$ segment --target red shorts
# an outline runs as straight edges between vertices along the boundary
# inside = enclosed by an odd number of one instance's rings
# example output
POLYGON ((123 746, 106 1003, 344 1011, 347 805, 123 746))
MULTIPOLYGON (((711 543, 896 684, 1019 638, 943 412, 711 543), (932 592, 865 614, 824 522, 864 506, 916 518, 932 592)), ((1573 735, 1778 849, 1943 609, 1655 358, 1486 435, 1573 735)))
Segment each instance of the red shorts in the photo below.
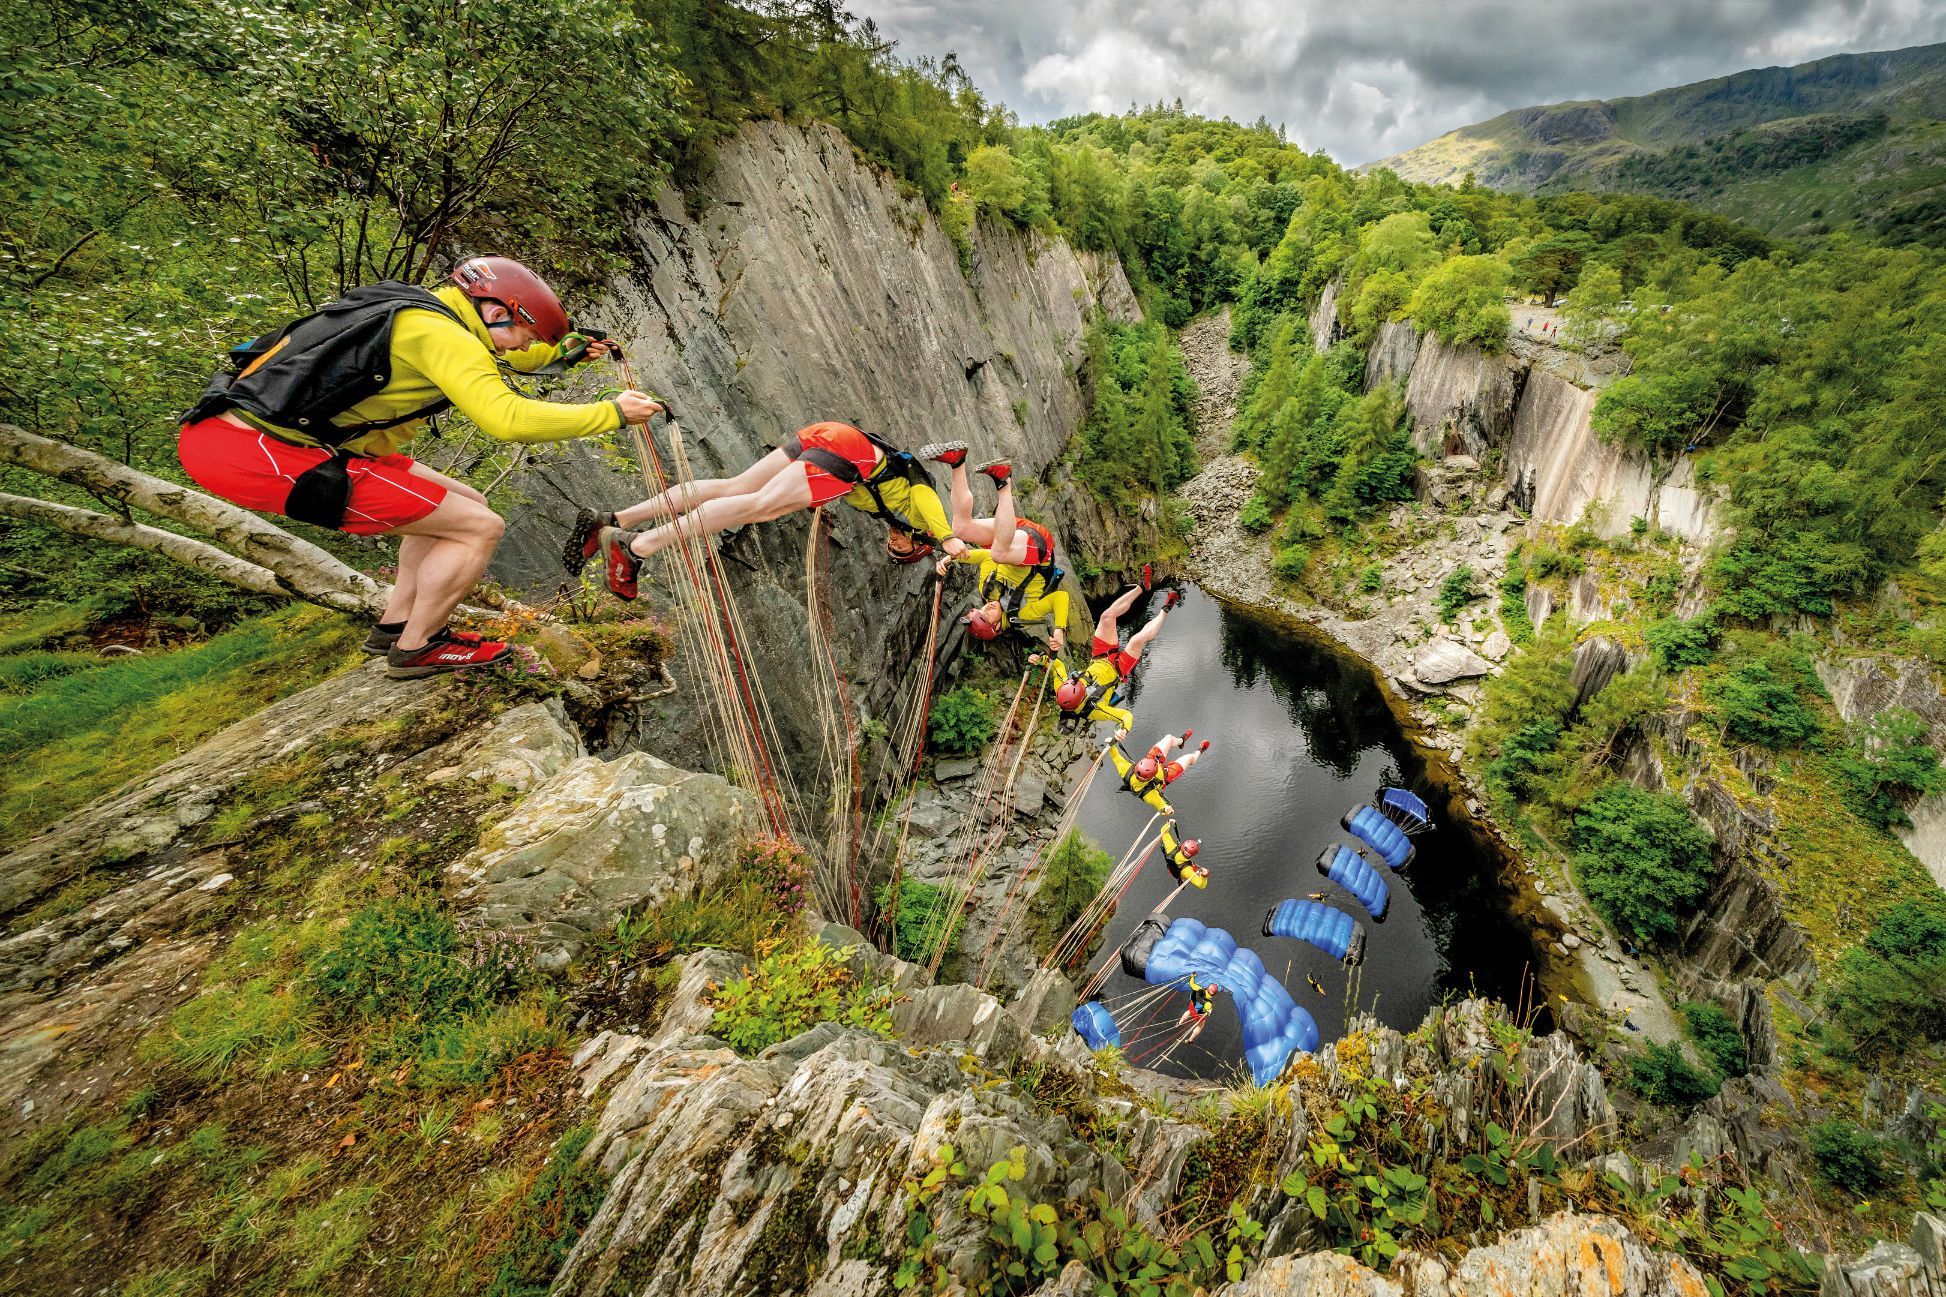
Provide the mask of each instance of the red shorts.
POLYGON ((1126 678, 1136 667, 1139 659, 1123 650, 1117 641, 1096 637, 1091 644, 1091 657, 1097 660, 1108 659, 1121 677, 1126 678))
POLYGON ((784 448, 791 459, 803 463, 811 491, 813 507, 822 506, 846 495, 855 483, 846 481, 808 459, 799 459, 803 449, 822 449, 850 461, 861 479, 870 477, 879 467, 880 452, 862 432, 850 425, 834 422, 812 424, 800 430, 793 438, 799 449, 794 453, 789 443, 784 448))
MULTIPOLYGON (((258 512, 283 514, 295 477, 329 457, 325 449, 293 445, 266 434, 213 417, 184 427, 179 440, 179 459, 191 479, 210 492, 233 503, 258 512)), ((351 489, 342 532, 364 535, 384 533, 425 518, 446 497, 447 488, 410 472, 414 461, 407 455, 393 454, 374 458, 352 457, 347 466, 351 489)))

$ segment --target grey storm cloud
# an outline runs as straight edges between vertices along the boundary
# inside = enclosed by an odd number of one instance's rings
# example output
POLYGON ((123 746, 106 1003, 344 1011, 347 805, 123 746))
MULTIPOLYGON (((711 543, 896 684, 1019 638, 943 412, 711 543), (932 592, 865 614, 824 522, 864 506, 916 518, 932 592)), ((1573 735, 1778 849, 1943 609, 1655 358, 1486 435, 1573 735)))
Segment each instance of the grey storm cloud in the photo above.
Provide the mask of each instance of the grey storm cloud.
POLYGON ((1284 124, 1295 141, 1353 165, 1401 151, 1459 126, 1528 104, 1637 94, 1753 67, 1796 63, 1841 52, 1889 49, 1946 40, 1946 5, 1934 0, 1636 0, 1634 4, 1564 0, 1206 0, 1177 4, 1139 0, 852 0, 853 12, 873 18, 907 58, 955 52, 978 86, 1030 122, 1176 99, 1198 113, 1284 124))

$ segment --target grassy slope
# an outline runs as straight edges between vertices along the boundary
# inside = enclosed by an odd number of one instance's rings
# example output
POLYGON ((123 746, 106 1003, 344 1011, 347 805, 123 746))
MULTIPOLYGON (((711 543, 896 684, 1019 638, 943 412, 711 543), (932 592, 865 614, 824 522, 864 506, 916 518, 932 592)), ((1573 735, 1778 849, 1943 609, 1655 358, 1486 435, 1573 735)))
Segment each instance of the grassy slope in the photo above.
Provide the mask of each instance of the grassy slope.
POLYGON ((1839 56, 1796 67, 1760 69, 1629 99, 1572 102, 1518 110, 1463 128, 1380 163, 1415 181, 1456 183, 1470 170, 1483 185, 1525 191, 1603 186, 1600 173, 1629 156, 1714 139, 1746 129, 1820 113, 1886 113, 1894 119, 1891 132, 1813 163, 1780 172, 1758 174, 1700 191, 1649 190, 1695 202, 1783 235, 1806 234, 1873 217, 1890 203, 1940 189, 1946 177, 1946 44, 1880 54, 1839 56))
POLYGON ((12 757, 0 770, 0 842, 18 842, 126 782, 184 753, 223 727, 355 663, 359 630, 345 617, 307 607, 293 607, 241 624, 203 644, 134 656, 102 658, 90 650, 44 648, 80 630, 78 616, 41 610, 0 626, 0 744, 12 757))

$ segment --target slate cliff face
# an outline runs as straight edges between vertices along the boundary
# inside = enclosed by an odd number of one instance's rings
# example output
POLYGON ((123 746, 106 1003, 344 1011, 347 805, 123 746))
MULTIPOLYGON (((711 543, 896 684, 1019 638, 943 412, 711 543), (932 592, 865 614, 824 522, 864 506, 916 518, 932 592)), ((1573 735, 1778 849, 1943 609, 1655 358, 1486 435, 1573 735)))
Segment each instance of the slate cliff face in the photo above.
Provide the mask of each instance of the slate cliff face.
MULTIPOLYGON (((902 196, 893 180, 861 161, 836 129, 767 123, 749 123, 716 151, 709 174, 687 195, 667 189, 632 228, 637 263, 611 286, 610 299, 593 314, 625 343, 641 380, 674 402, 696 476, 733 475, 806 423, 829 418, 854 422, 910 449, 943 437, 969 440, 979 454, 1012 455, 1023 507, 1052 526, 1067 549, 1110 567, 1126 561, 1127 534, 1057 471, 1042 485, 1086 414, 1078 376, 1086 316, 1094 309, 1132 319, 1139 311, 1120 266, 1037 235, 989 225, 977 231, 970 274, 921 202, 902 196)), ((922 633, 929 569, 896 567, 883 558, 882 526, 846 507, 832 508, 836 537, 829 580, 843 669, 861 685, 865 713, 880 715, 922 633)), ((787 744, 814 747, 814 712, 793 683, 806 659, 803 517, 794 517, 740 534, 726 545, 751 643, 760 645, 787 744)), ((580 445, 528 474, 524 489, 533 506, 513 520, 496 573, 514 585, 550 592, 561 578, 553 556, 577 502, 605 507, 642 498, 642 482, 621 462, 580 445)), ((684 688, 655 720, 657 751, 698 733, 694 691, 684 688)), ((648 604, 668 603, 671 591, 650 589, 648 604)))

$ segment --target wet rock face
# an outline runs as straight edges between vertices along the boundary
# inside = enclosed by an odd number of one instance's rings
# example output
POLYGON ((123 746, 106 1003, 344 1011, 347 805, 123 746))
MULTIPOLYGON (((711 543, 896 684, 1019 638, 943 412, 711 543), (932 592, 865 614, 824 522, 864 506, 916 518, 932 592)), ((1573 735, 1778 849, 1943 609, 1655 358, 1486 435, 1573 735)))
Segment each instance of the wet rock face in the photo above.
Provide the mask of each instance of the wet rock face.
MULTIPOLYGON (((808 422, 851 421, 910 450, 943 438, 971 441, 974 456, 1011 455, 1020 510, 1053 525, 1066 568, 1082 553, 1103 569, 1124 566, 1139 528, 1101 508, 1054 467, 1086 412, 1077 376, 1087 313, 1134 319, 1140 312, 1117 261, 1076 252, 1065 243, 991 224, 977 230, 970 275, 935 221, 831 127, 751 122, 714 150, 709 172, 689 194, 665 191, 633 227, 635 262, 592 313, 626 344, 640 381, 669 397, 680 416, 686 461, 697 478, 735 475, 808 422)), ((833 535, 823 559, 838 661, 865 716, 881 717, 913 675, 912 648, 923 641, 930 569, 887 562, 883 525, 842 504, 828 509, 833 535)), ((804 516, 795 516, 742 531, 723 545, 750 643, 761 646, 766 688, 788 748, 816 756, 816 708, 809 689, 804 516)), ((563 578, 555 556, 576 502, 611 508, 646 494, 618 439, 619 456, 581 442, 548 456, 522 485, 533 506, 513 516, 494 573, 512 585, 551 593, 563 578)), ((705 732, 695 691, 685 688, 659 703, 640 731, 613 739, 683 759, 705 732)), ((962 577, 947 590, 947 618, 971 596, 962 577)), ((980 481, 975 508, 990 513, 992 491, 980 481)), ((675 592, 651 589, 648 604, 667 606, 675 592)), ((680 684, 690 680, 679 656, 670 666, 680 684)), ((614 381, 612 372, 582 378, 589 385, 614 381)), ((674 449, 658 424, 663 454, 674 449)))

